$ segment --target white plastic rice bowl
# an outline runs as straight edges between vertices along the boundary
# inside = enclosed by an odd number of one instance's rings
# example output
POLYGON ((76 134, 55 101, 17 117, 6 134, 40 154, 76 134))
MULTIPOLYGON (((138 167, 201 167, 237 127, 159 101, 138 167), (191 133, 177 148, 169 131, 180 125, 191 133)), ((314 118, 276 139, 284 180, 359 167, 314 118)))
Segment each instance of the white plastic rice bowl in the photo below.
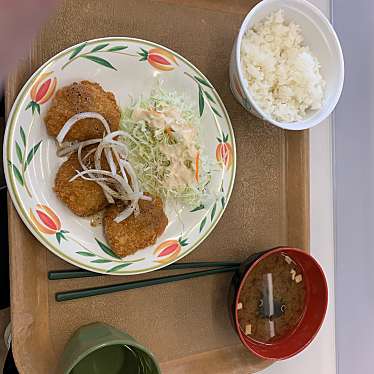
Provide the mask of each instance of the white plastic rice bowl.
MULTIPOLYGON (((263 0, 249 12, 243 22, 238 36, 234 44, 230 64, 230 87, 237 100, 249 111, 256 116, 282 128, 293 130, 301 130, 313 127, 321 122, 331 114, 339 99, 342 89, 344 78, 344 63, 343 56, 339 41, 330 23, 320 10, 305 0, 263 0), (250 54, 246 38, 248 30, 262 22, 270 15, 280 10, 284 12, 285 24, 292 23, 300 26, 304 41, 302 45, 309 47, 312 57, 316 57, 314 61, 309 61, 304 67, 314 70, 306 73, 309 77, 305 78, 304 72, 301 76, 299 90, 301 103, 305 101, 305 107, 314 107, 297 116, 294 112, 290 113, 285 105, 274 106, 274 101, 267 92, 267 87, 252 87, 248 81, 249 76, 248 71, 242 71, 246 61, 242 61, 243 50, 247 47, 246 54, 250 54), (319 91, 323 89, 323 100, 319 103, 319 91), (318 76, 319 72, 323 79, 318 84, 318 76), (315 64, 319 62, 320 68, 318 73, 315 64)), ((290 69, 286 70, 286 75, 297 74, 293 65, 290 69)), ((262 58, 252 54, 252 60, 262 58)), ((308 59, 311 57, 303 55, 308 59)))

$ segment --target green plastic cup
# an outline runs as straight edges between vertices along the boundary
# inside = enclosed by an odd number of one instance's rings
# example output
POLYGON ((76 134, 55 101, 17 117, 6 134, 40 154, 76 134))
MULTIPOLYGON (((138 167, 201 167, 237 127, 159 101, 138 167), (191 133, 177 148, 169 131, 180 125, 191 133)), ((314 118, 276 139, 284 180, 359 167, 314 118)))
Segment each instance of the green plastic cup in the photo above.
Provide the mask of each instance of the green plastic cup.
POLYGON ((152 353, 140 344, 128 334, 103 323, 95 323, 81 327, 76 331, 67 344, 58 365, 56 374, 120 374, 124 373, 129 374, 161 374, 159 366, 152 353))

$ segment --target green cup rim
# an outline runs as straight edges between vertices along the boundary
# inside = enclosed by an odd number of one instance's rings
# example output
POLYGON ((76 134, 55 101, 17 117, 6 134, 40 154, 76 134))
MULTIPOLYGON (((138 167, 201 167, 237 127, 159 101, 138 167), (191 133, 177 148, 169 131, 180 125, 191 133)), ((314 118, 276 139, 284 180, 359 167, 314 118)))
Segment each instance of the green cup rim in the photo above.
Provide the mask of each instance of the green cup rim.
POLYGON ((66 374, 70 374, 77 364, 85 358, 90 354, 100 349, 111 346, 118 345, 134 347, 140 350, 148 355, 152 360, 159 374, 161 374, 161 370, 155 357, 152 352, 151 352, 143 346, 136 342, 126 343, 123 340, 115 338, 104 343, 100 343, 93 346, 88 349, 83 353, 78 356, 67 369, 66 374))

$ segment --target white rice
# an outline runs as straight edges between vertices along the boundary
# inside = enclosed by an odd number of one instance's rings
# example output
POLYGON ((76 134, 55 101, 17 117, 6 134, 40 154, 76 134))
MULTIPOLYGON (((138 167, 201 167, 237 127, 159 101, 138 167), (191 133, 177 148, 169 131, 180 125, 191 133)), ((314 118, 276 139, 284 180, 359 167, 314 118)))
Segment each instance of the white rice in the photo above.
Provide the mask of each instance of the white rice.
POLYGON ((304 44, 300 26, 293 22, 286 23, 283 14, 283 9, 271 14, 265 19, 257 24, 244 35, 241 46, 241 63, 244 77, 248 82, 249 88, 255 101, 263 111, 267 113, 274 119, 281 122, 293 122, 301 120, 307 116, 311 110, 319 110, 322 106, 325 88, 325 83, 320 72, 320 65, 316 57, 311 52, 308 46, 304 44))

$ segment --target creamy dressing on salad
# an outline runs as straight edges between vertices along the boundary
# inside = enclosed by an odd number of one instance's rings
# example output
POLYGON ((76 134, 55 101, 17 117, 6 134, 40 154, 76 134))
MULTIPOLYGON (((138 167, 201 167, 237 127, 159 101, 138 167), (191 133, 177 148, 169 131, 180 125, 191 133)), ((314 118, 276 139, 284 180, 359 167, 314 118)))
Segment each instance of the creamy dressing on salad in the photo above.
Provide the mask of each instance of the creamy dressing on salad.
POLYGON ((153 109, 145 109, 140 107, 136 107, 133 111, 132 116, 132 120, 136 122, 139 121, 144 121, 150 123, 154 127, 163 130, 171 129, 175 133, 174 135, 183 139, 179 139, 186 142, 186 145, 196 142, 197 132, 196 128, 190 123, 186 121, 183 117, 181 112, 175 108, 170 108, 160 111, 153 109))
POLYGON ((132 119, 135 121, 139 121, 143 120, 152 124, 152 126, 163 129, 170 127, 174 124, 184 122, 180 112, 174 108, 165 110, 147 109, 139 107, 136 107, 132 114, 132 119))
POLYGON ((170 162, 169 175, 165 180, 167 188, 178 188, 182 186, 186 186, 190 185, 194 182, 195 172, 193 164, 194 164, 194 157, 190 155, 188 150, 183 144, 165 145, 167 144, 161 146, 161 151, 166 155, 170 162), (187 161, 191 161, 191 166, 189 167, 184 163, 187 161))
POLYGON ((164 110, 148 109, 136 107, 132 114, 132 120, 136 122, 139 121, 144 121, 148 123, 152 126, 163 131, 170 131, 171 136, 177 141, 175 144, 164 144, 160 146, 161 152, 167 157, 170 162, 169 171, 168 175, 165 179, 165 186, 168 188, 178 188, 188 186, 195 182, 195 159, 198 152, 196 145, 197 133, 197 129, 183 118, 182 113, 176 108, 168 108, 164 110))

